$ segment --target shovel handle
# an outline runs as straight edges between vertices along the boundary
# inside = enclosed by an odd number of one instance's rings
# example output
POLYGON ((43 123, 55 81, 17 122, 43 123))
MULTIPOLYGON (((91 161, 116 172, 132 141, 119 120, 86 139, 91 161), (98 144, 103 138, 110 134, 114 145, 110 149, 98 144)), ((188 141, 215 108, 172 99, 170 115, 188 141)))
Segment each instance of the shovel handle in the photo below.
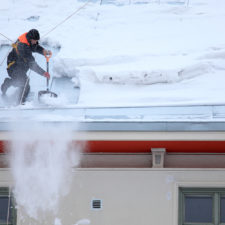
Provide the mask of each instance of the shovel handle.
MULTIPOLYGON (((49 74, 49 61, 52 55, 52 53, 48 51, 44 53, 45 58, 46 58, 47 71, 49 74)), ((47 78, 47 91, 49 91, 49 78, 47 78)))
POLYGON ((49 78, 47 78, 47 91, 49 91, 49 78))
POLYGON ((45 57, 47 62, 49 62, 49 58, 50 59, 52 55, 51 51, 46 51, 44 54, 45 57))

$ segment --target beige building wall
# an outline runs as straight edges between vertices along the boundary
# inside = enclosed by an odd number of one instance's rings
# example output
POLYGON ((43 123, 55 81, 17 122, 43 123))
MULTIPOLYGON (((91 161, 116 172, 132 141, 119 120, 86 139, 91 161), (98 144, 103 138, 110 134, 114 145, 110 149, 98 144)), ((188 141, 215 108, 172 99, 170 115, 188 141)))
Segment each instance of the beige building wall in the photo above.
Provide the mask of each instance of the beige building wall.
MULTIPOLYGON (((55 217, 64 225, 75 225, 80 219, 89 219, 92 225, 178 225, 178 191, 179 187, 225 187, 225 169, 154 169, 150 168, 142 169, 129 168, 125 169, 96 168, 84 169, 79 168, 73 170, 73 180, 69 194, 61 200, 59 209, 56 215, 46 215, 44 221, 37 222, 25 217, 19 208, 18 211, 18 225, 41 224, 55 225, 55 217), (98 199, 102 200, 102 208, 99 210, 93 210, 91 204, 93 199, 98 199)), ((8 186, 12 185, 12 180, 9 169, 0 169, 0 186, 8 186)))

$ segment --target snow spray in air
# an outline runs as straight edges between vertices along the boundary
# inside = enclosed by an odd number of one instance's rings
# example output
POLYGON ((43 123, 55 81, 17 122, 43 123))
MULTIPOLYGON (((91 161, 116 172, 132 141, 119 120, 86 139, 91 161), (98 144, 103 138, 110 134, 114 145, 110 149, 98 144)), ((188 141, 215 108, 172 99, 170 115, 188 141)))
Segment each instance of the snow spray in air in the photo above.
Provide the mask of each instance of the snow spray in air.
POLYGON ((23 129, 15 129, 12 140, 11 151, 11 157, 10 161, 14 180, 14 193, 18 207, 22 213, 33 219, 38 220, 45 219, 46 215, 50 213, 52 216, 56 215, 60 198, 68 194, 72 179, 72 167, 78 165, 79 161, 79 150, 72 145, 72 130, 67 127, 54 127, 43 125, 35 125, 32 124, 23 126, 23 129))

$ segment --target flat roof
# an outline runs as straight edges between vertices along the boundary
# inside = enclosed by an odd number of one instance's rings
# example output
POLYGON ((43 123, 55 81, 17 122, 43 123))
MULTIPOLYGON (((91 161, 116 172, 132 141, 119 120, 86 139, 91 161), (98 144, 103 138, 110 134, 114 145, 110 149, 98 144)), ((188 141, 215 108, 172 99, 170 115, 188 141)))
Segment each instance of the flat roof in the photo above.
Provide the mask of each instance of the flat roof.
POLYGON ((9 131, 14 128, 15 124, 28 123, 42 123, 57 126, 70 126, 73 130, 88 131, 218 131, 222 132, 225 131, 225 105, 175 105, 171 106, 159 106, 119 107, 88 107, 76 106, 64 108, 47 106, 41 106, 34 108, 26 108, 26 106, 22 106, 19 108, 0 108, 0 131, 9 131))

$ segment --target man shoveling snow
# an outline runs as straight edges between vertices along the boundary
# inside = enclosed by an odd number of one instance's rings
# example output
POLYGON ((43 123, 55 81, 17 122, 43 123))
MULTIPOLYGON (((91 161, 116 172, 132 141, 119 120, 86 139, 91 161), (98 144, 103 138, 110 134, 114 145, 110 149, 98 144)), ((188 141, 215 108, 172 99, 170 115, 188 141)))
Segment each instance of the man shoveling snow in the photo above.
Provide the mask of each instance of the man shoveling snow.
POLYGON ((18 87, 19 89, 18 100, 20 101, 17 103, 23 103, 25 102, 30 90, 29 79, 26 73, 30 69, 39 74, 50 80, 50 74, 44 70, 36 63, 35 59, 32 54, 32 52, 36 52, 43 55, 51 54, 51 51, 45 49, 39 45, 38 41, 40 37, 38 30, 34 29, 29 30, 31 31, 25 33, 20 36, 16 42, 12 45, 13 49, 9 54, 7 58, 7 71, 10 78, 6 78, 1 86, 2 96, 5 96, 8 88, 11 86, 18 87))

